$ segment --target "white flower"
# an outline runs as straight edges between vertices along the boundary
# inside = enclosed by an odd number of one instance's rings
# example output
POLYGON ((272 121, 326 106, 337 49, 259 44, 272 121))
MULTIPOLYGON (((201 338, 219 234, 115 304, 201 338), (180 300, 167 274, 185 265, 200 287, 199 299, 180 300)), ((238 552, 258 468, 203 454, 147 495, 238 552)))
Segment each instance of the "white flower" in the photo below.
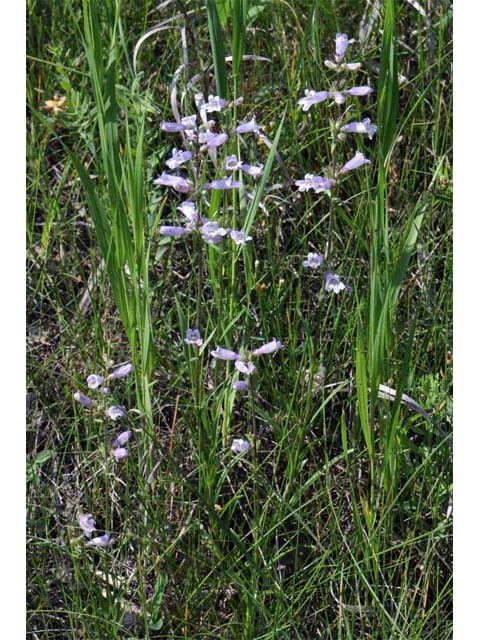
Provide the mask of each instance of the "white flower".
POLYGON ((346 285, 341 281, 338 275, 327 271, 326 276, 326 283, 325 288, 327 292, 332 292, 332 291, 336 294, 340 293, 342 290, 346 289, 346 285))
POLYGON ((241 439, 233 439, 231 447, 231 451, 235 453, 244 453, 248 452, 251 447, 250 443, 248 441, 241 439))
POLYGON ((87 377, 87 384, 90 389, 95 389, 95 390, 103 384, 104 380, 105 379, 101 376, 96 374, 92 374, 87 377))

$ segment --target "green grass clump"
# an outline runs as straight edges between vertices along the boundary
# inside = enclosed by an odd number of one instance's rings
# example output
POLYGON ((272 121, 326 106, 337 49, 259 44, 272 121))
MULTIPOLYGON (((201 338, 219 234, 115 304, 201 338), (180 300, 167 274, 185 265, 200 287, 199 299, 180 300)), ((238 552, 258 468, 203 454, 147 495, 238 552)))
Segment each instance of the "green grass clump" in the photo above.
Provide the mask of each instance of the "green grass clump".
POLYGON ((452 234, 452 98, 450 88, 452 10, 449 2, 437 2, 427 18, 410 3, 383 2, 379 15, 356 0, 274 3, 246 0, 164 3, 70 2, 47 4, 28 2, 28 188, 27 625, 32 638, 289 638, 446 640, 452 636, 451 612, 452 234), (159 130, 160 121, 175 121, 172 101, 182 117, 195 112, 194 92, 245 100, 223 114, 208 114, 228 130, 256 115, 260 133, 234 137, 219 151, 219 165, 200 160, 189 169, 201 213, 226 226, 245 230, 254 238, 243 247, 204 244, 197 233, 174 241, 161 234, 161 225, 182 223, 176 207, 186 198, 153 182, 182 138, 159 130), (337 31, 355 38, 349 60, 363 62, 348 82, 375 88, 371 96, 349 99, 348 121, 369 117, 379 128, 375 139, 331 132, 340 110, 328 100, 304 113, 297 104, 305 89, 328 90, 335 75, 323 63, 333 56, 337 31), (214 347, 254 350, 274 337, 284 345, 275 354, 260 356, 245 396, 231 390, 238 373, 231 363, 210 361, 214 347), (224 176, 221 166, 227 154, 265 168, 262 179, 243 178, 246 190, 200 194, 200 184, 224 176), (293 183, 308 174, 323 175, 352 157, 360 149, 372 163, 350 174, 329 193, 300 193, 293 183), (109 382, 109 396, 87 389, 86 377, 92 373, 107 375, 124 362, 133 362, 133 375, 109 382), (110 532, 114 544, 104 548, 89 547, 77 521, 80 514, 93 514, 99 535, 110 532), (128 458, 116 462, 111 449, 116 435, 131 429, 128 458), (337 272, 349 287, 337 295, 325 291, 325 269, 337 272), (198 349, 183 343, 187 327, 199 327, 205 343, 198 349), (326 266, 315 270, 301 266, 309 251, 325 254, 326 266), (114 423, 104 413, 112 404, 126 407, 126 417, 114 423), (244 438, 252 446, 245 455, 231 452, 232 438, 244 438), (97 399, 92 409, 74 402, 76 390, 97 399), (428 412, 415 411, 411 398, 428 412))

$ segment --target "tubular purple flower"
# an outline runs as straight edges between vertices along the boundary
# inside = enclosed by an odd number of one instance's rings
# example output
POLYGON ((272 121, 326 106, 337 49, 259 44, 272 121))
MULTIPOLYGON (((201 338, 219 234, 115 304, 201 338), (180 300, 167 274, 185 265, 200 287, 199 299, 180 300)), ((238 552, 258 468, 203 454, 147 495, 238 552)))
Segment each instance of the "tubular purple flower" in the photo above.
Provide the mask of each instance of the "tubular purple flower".
POLYGON ((357 63, 359 62, 355 63, 343 63, 341 66, 341 68, 349 71, 355 71, 361 68, 361 63, 357 63))
POLYGON ((375 134, 377 130, 377 126, 371 124, 370 118, 366 118, 361 122, 352 122, 348 124, 341 127, 341 131, 344 132, 367 134, 370 140, 372 139, 375 134))
POLYGON ((126 364, 121 366, 116 369, 109 375, 107 379, 109 380, 114 379, 118 379, 127 377, 133 370, 133 366, 130 362, 126 364))
POLYGON ((237 230, 231 229, 229 233, 230 236, 233 241, 238 245, 245 245, 246 242, 252 240, 252 237, 248 236, 243 230, 237 230))
POLYGON ((197 221, 197 216, 198 216, 195 202, 190 201, 186 201, 176 208, 186 217, 189 222, 196 223, 197 221))
POLYGON ((354 170, 366 164, 370 164, 372 162, 364 157, 363 153, 357 151, 354 157, 350 160, 340 169, 340 173, 342 174, 352 170, 354 170))
POLYGON ((132 435, 132 431, 130 429, 119 434, 113 442, 113 446, 114 448, 123 447, 130 439, 132 435))
POLYGON ((283 348, 283 344, 275 339, 274 337, 271 341, 263 345, 252 352, 252 356, 258 356, 273 353, 279 349, 283 348))
POLYGON ((97 389, 103 384, 104 380, 105 379, 101 376, 96 374, 92 374, 87 377, 87 382, 88 388, 96 390, 97 389))
POLYGON ((304 268, 310 268, 314 269, 319 267, 323 264, 324 260, 323 256, 317 253, 311 252, 307 254, 307 259, 302 262, 304 268))
POLYGON ((173 170, 189 160, 194 156, 190 151, 177 150, 175 147, 172 152, 172 158, 166 161, 168 167, 173 170))
POLYGON ((80 392, 79 393, 78 391, 74 393, 74 399, 80 404, 84 406, 89 407, 93 405, 94 401, 80 392))
POLYGON ((306 112, 315 104, 317 104, 327 100, 330 95, 329 91, 321 91, 317 92, 312 90, 305 90, 305 97, 298 100, 298 104, 302 106, 302 111, 306 112))
POLYGON ((186 337, 184 339, 185 343, 199 347, 203 344, 203 340, 200 333, 199 329, 193 329, 189 328, 186 333, 186 337))
POLYGON ((306 174, 304 180, 299 180, 295 181, 295 185, 299 187, 299 192, 304 192, 313 189, 317 193, 330 189, 333 185, 335 181, 319 176, 315 176, 312 174, 306 174))
POLYGON ((251 447, 251 446, 249 442, 245 440, 240 438, 241 439, 233 439, 231 447, 231 451, 234 453, 244 453, 248 452, 251 447))
POLYGON ((208 113, 215 112, 219 112, 226 108, 226 101, 218 96, 209 95, 209 100, 205 103, 200 106, 200 110, 208 113))
POLYGON ((217 347, 216 350, 212 351, 211 352, 212 357, 222 360, 238 360, 241 356, 235 352, 221 347, 217 347))
POLYGON ((112 405, 107 409, 106 414, 109 418, 115 421, 125 416, 126 414, 125 410, 121 407, 116 405, 112 405))
POLYGON ((196 122, 197 116, 195 114, 181 118, 181 123, 185 126, 187 130, 195 129, 196 127, 196 122))
POLYGON ((128 449, 124 447, 118 447, 113 450, 113 455, 117 462, 125 459, 128 457, 128 449))
POLYGON ((185 131, 187 128, 185 124, 175 122, 171 122, 161 121, 160 125, 160 129, 168 133, 171 133, 185 131))
POLYGON ((224 165, 224 169, 228 171, 230 171, 235 170, 240 168, 241 162, 238 160, 236 155, 231 155, 226 158, 224 165))
POLYGON ((206 144, 206 148, 214 148, 222 145, 227 141, 229 137, 226 133, 222 133, 216 134, 210 131, 207 131, 199 134, 199 140, 200 144, 206 144))
POLYGON ((91 513, 84 515, 80 515, 78 519, 79 524, 86 537, 90 538, 92 534, 95 530, 95 521, 91 513))
POLYGON ((153 185, 159 186, 157 185, 173 187, 177 191, 182 193, 186 193, 191 190, 192 185, 190 181, 186 179, 181 177, 168 174, 164 172, 161 176, 153 181, 153 185))
POLYGON ((235 360, 235 366, 237 370, 246 375, 251 375, 256 372, 256 368, 252 362, 247 362, 247 363, 240 359, 235 360))
POLYGON ((328 293, 333 291, 336 295, 341 291, 347 287, 340 279, 339 275, 329 272, 325 273, 326 282, 325 289, 328 293))
POLYGON ((357 86, 359 87, 354 87, 345 91, 346 94, 350 96, 364 96, 370 94, 373 90, 371 87, 367 86, 357 86))
POLYGON ((256 177, 263 175, 263 165, 259 166, 253 166, 245 163, 241 163, 240 165, 240 169, 245 173, 251 176, 256 177))
POLYGON ((348 35, 339 33, 337 33, 335 40, 335 58, 337 63, 341 61, 345 55, 349 42, 348 35))
POLYGON ((240 96, 236 99, 232 101, 229 103, 229 107, 239 106, 240 105, 244 102, 244 98, 240 96))
POLYGON ((111 535, 107 533, 103 535, 95 538, 87 542, 87 546, 103 547, 107 547, 111 545, 112 544, 111 535))
POLYGON ((254 115, 251 120, 243 123, 240 123, 233 131, 238 134, 242 134, 250 132, 257 132, 258 130, 258 126, 256 120, 255 115, 254 115))
POLYGON ((164 236, 177 237, 181 236, 187 233, 190 230, 184 227, 176 226, 169 226, 161 225, 159 231, 159 233, 164 236))
POLYGON ((222 227, 220 227, 218 223, 214 221, 206 221, 199 230, 204 238, 204 240, 210 243, 217 244, 222 241, 229 231, 222 227))
POLYGON ((239 381, 234 382, 232 386, 234 390, 239 392, 243 392, 247 391, 249 386, 247 381, 241 380, 237 380, 239 381))
POLYGON ((204 188, 209 189, 225 190, 230 189, 240 188, 242 185, 241 181, 233 180, 232 176, 225 179, 215 180, 211 182, 204 185, 204 188))

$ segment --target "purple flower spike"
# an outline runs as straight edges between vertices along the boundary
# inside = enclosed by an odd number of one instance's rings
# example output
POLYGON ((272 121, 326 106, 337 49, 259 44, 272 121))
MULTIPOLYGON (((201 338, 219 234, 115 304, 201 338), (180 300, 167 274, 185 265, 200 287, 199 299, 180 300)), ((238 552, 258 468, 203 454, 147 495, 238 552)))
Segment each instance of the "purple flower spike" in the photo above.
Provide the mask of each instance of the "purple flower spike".
POLYGON ((194 156, 190 151, 177 150, 175 147, 172 152, 172 158, 166 161, 167 166, 172 170, 176 169, 176 168, 189 160, 194 156))
POLYGON ((215 180, 211 182, 204 185, 204 188, 209 189, 225 190, 230 189, 240 188, 242 184, 240 181, 234 180, 231 176, 225 179, 215 180))
POLYGON ((352 122, 348 124, 341 127, 341 131, 344 132, 367 134, 370 140, 372 139, 375 134, 377 130, 377 125, 372 125, 370 119, 366 118, 361 122, 352 122))
POLYGON ((126 414, 125 410, 121 407, 116 405, 112 405, 107 409, 106 414, 109 418, 115 421, 125 416, 126 414))
POLYGON ((256 367, 250 362, 245 363, 243 360, 239 359, 238 358, 235 362, 235 366, 237 370, 246 375, 251 375, 256 372, 256 367))
POLYGON ((103 535, 95 538, 91 540, 87 543, 87 546, 103 547, 107 547, 111 545, 112 544, 111 535, 107 533, 103 535))
POLYGON ((188 328, 186 334, 184 341, 185 343, 199 347, 203 344, 203 340, 200 333, 199 329, 194 329, 188 328))
POLYGON ((129 441, 132 436, 132 432, 130 429, 119 434, 113 442, 113 447, 115 448, 122 447, 129 441))
POLYGON ((302 111, 306 112, 314 105, 322 102, 328 99, 329 95, 330 95, 328 91, 322 91, 316 92, 312 90, 305 90, 305 97, 298 100, 298 104, 302 106, 302 111))
POLYGON ((235 170, 240 168, 241 164, 242 163, 238 160, 236 155, 230 155, 232 156, 227 156, 226 160, 224 164, 224 168, 226 171, 230 171, 235 170))
POLYGON ((212 351, 211 352, 212 357, 222 360, 238 360, 241 356, 235 352, 221 347, 217 347, 216 350, 212 351))
POLYGON ((234 382, 232 386, 235 391, 241 392, 245 392, 247 391, 249 386, 247 381, 241 380, 237 380, 239 381, 234 382))
POLYGON ((248 452, 251 447, 250 443, 247 441, 243 439, 233 439, 231 447, 231 451, 234 453, 244 453, 248 452))
POLYGON ((186 179, 181 177, 168 174, 164 172, 161 176, 153 181, 153 184, 157 186, 166 186, 173 187, 177 191, 182 193, 186 193, 191 190, 192 185, 190 181, 186 179))
POLYGON ((335 181, 319 176, 315 176, 312 174, 306 174, 304 180, 299 180, 295 181, 295 185, 299 187, 299 191, 302 192, 308 191, 312 189, 317 193, 330 189, 333 185, 335 181))
POLYGON ((326 282, 325 289, 328 293, 333 291, 336 295, 341 291, 347 287, 340 279, 338 275, 327 271, 326 276, 326 282))
POLYGON ((241 134, 247 133, 250 132, 256 132, 258 131, 258 127, 255 116, 253 116, 251 120, 247 122, 241 123, 234 129, 234 133, 241 134))
POLYGON ((231 230, 230 231, 230 236, 233 241, 238 245, 245 245, 246 242, 252 240, 252 237, 246 235, 246 233, 242 230, 238 231, 233 229, 231 230))
POLYGON ((372 162, 364 157, 363 153, 357 151, 354 157, 349 161, 340 169, 340 174, 345 173, 349 171, 354 170, 366 164, 370 164, 372 162))
POLYGON ((87 384, 90 389, 94 389, 95 390, 99 388, 103 383, 105 379, 101 376, 96 374, 92 374, 87 377, 87 384))
POLYGON ((214 148, 222 145, 227 141, 229 137, 226 133, 222 133, 216 134, 210 131, 207 131, 199 134, 199 142, 202 144, 206 144, 206 148, 214 148))
POLYGON ((91 407, 94 402, 94 401, 80 392, 78 392, 78 391, 74 393, 74 398, 78 403, 84 405, 82 406, 91 407))
POLYGON ((133 370, 133 366, 130 362, 126 364, 121 366, 116 369, 108 376, 108 380, 114 379, 118 379, 127 377, 133 370))
POLYGON ((256 177, 263 175, 263 165, 261 166, 253 166, 245 163, 241 163, 240 165, 240 169, 245 173, 251 176, 256 177))
POLYGON ((272 353, 282 348, 283 348, 283 344, 275 338, 273 338, 270 342, 263 345, 257 349, 253 351, 253 356, 258 356, 272 353))
POLYGON ((84 515, 80 515, 78 519, 79 524, 86 537, 90 538, 92 534, 95 530, 95 520, 91 514, 84 515))
POLYGON ((113 455, 116 460, 117 461, 121 461, 127 458, 128 456, 128 449, 124 447, 118 447, 113 450, 113 455))
POLYGON ((164 236, 177 237, 181 236, 185 234, 190 230, 185 227, 175 226, 167 226, 161 225, 159 231, 159 233, 164 236))
POLYGON ((226 108, 226 101, 218 96, 209 95, 209 100, 205 103, 200 106, 200 110, 208 113, 215 112, 219 112, 226 108))
POLYGON ((349 42, 348 35, 344 34, 337 33, 335 40, 335 58, 338 64, 342 60, 345 55, 349 42))
POLYGON ((373 90, 371 87, 367 86, 361 86, 357 87, 354 87, 345 91, 346 94, 350 96, 364 96, 370 94, 373 90))
POLYGON ((319 267, 323 264, 324 260, 323 256, 317 253, 311 252, 307 254, 307 259, 303 261, 303 267, 315 269, 319 267))
POLYGON ((162 121, 160 124, 160 129, 168 133, 180 132, 186 130, 187 128, 184 124, 175 122, 170 122, 162 121))

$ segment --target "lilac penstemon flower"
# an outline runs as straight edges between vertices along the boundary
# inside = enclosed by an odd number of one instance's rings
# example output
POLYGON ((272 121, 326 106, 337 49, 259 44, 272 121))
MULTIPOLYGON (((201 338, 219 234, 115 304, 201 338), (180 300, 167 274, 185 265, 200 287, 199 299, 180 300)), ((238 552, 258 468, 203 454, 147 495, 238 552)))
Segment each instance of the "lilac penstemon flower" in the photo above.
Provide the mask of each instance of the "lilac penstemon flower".
POLYGON ((198 215, 196 206, 195 202, 189 201, 184 201, 177 208, 185 217, 190 223, 196 224, 198 219, 198 215))
POLYGON ((113 450, 112 454, 117 462, 126 459, 128 456, 128 449, 124 447, 118 447, 113 450))
POLYGON ((160 235, 172 237, 178 237, 183 235, 189 232, 189 228, 180 226, 175 226, 161 225, 159 229, 160 235))
POLYGON ((103 383, 105 379, 101 376, 96 374, 92 374, 87 377, 87 385, 89 389, 97 390, 103 383))
POLYGON ((221 179, 210 182, 205 184, 204 187, 206 189, 226 190, 231 189, 240 188, 242 185, 241 181, 233 180, 232 175, 227 178, 221 179))
POLYGON ((188 328, 186 333, 186 337, 184 338, 184 342, 191 345, 199 347, 202 346, 203 342, 199 329, 194 329, 188 328))
POLYGON ((132 430, 128 430, 121 433, 117 436, 113 442, 113 447, 116 448, 125 446, 126 443, 130 440, 132 436, 132 430))
POLYGON ((240 167, 241 171, 251 176, 256 177, 263 175, 263 165, 257 166, 251 165, 244 163, 240 163, 240 167))
POLYGON ((243 439, 239 438, 240 439, 233 439, 231 447, 231 451, 234 453, 244 453, 248 452, 251 447, 250 443, 247 441, 243 439))
POLYGON ((209 220, 204 223, 200 229, 200 233, 201 233, 205 241, 212 244, 217 244, 221 242, 229 232, 229 230, 222 227, 215 221, 211 221, 209 220))
POLYGON ((328 99, 331 94, 327 91, 321 91, 317 92, 312 90, 305 90, 305 97, 299 99, 297 104, 302 105, 302 111, 306 112, 315 104, 321 103, 328 99))
POLYGON ((252 362, 246 362, 242 359, 237 359, 235 362, 235 367, 239 372, 249 376, 250 375, 254 374, 256 370, 256 368, 252 362))
POLYGON ((232 386, 234 390, 242 393, 247 391, 249 386, 248 382, 243 380, 236 380, 232 385, 232 386))
POLYGON ((88 542, 87 541, 87 546, 103 547, 107 547, 111 545, 112 543, 111 536, 109 533, 105 533, 104 535, 94 538, 88 542))
POLYGON ((74 393, 74 399, 80 404, 84 406, 89 407, 93 405, 94 401, 90 398, 78 391, 74 393))
POLYGON ((342 282, 339 275, 328 271, 325 275, 326 280, 325 289, 328 292, 333 292, 336 294, 340 293, 342 290, 346 289, 346 285, 342 282))
POLYGON ((241 355, 231 350, 216 346, 218 347, 213 351, 211 351, 211 355, 216 359, 225 360, 229 360, 231 361, 240 359, 241 355))
POLYGON ((188 161, 192 159, 193 155, 191 151, 177 150, 175 147, 172 152, 172 157, 166 161, 167 166, 172 170, 176 169, 178 167, 188 161))
POLYGON ((219 112, 225 109, 226 105, 226 101, 218 96, 209 95, 208 102, 204 103, 200 106, 200 111, 204 111, 208 113, 215 112, 219 112))
POLYGON ((179 176, 176 176, 163 172, 160 177, 154 180, 153 184, 157 186, 166 186, 173 187, 177 191, 181 193, 187 193, 192 189, 192 184, 189 180, 179 176))
POLYGON ((234 133, 241 134, 252 132, 257 132, 259 128, 256 121, 255 114, 251 120, 240 124, 234 129, 234 133))
POLYGON ((252 237, 248 236, 243 230, 237 230, 231 229, 229 232, 230 238, 234 241, 236 245, 243 246, 247 241, 251 241, 252 237))
POLYGON ((168 133, 172 133, 181 132, 188 130, 194 129, 196 126, 196 115, 190 115, 182 118, 180 122, 170 122, 162 121, 160 124, 160 129, 168 133))
POLYGON ((353 87, 344 91, 347 95, 352 96, 360 97, 362 96, 369 95, 373 90, 373 88, 369 86, 356 86, 358 87, 353 87))
POLYGON ((307 254, 307 259, 302 262, 304 268, 308 268, 315 269, 319 267, 323 264, 324 260, 323 256, 315 252, 311 252, 307 254))
POLYGON ((254 350, 252 353, 253 356, 257 356, 269 354, 273 353, 279 349, 283 348, 283 344, 275 339, 274 337, 271 341, 254 350))
POLYGON ((348 34, 337 33, 335 39, 335 59, 337 63, 340 63, 343 59, 347 50, 349 42, 348 34))
POLYGON ((329 190, 334 184, 334 180, 327 179, 321 176, 315 176, 312 174, 306 174, 304 180, 299 180, 295 181, 295 185, 299 187, 299 192, 304 192, 313 189, 315 193, 319 193, 323 191, 329 190))
POLYGON ((95 520, 91 514, 83 514, 79 516, 78 520, 80 527, 87 538, 90 538, 92 534, 95 530, 95 520))
POLYGON ((367 134, 370 140, 372 139, 375 134, 377 130, 377 126, 372 124, 369 118, 365 118, 362 122, 352 122, 346 125, 342 126, 340 130, 347 133, 356 133, 367 134))
POLYGON ((130 375, 130 374, 133 370, 133 366, 130 362, 126 364, 121 366, 116 369, 108 376, 108 380, 124 378, 130 375))
POLYGON ((116 405, 112 405, 106 410, 106 414, 108 417, 114 421, 118 420, 126 415, 126 413, 123 407, 116 405))
POLYGON ((227 156, 224 165, 224 169, 227 171, 232 171, 240 168, 241 163, 238 159, 236 155, 232 154, 234 155, 227 156))
POLYGON ((221 133, 217 134, 210 131, 207 131, 199 134, 199 144, 205 144, 207 148, 214 148, 222 145, 228 141, 229 136, 225 133, 221 133))
POLYGON ((364 157, 363 153, 357 151, 354 157, 350 160, 340 169, 339 173, 342 174, 352 170, 354 170, 366 164, 370 164, 372 162, 364 157))

